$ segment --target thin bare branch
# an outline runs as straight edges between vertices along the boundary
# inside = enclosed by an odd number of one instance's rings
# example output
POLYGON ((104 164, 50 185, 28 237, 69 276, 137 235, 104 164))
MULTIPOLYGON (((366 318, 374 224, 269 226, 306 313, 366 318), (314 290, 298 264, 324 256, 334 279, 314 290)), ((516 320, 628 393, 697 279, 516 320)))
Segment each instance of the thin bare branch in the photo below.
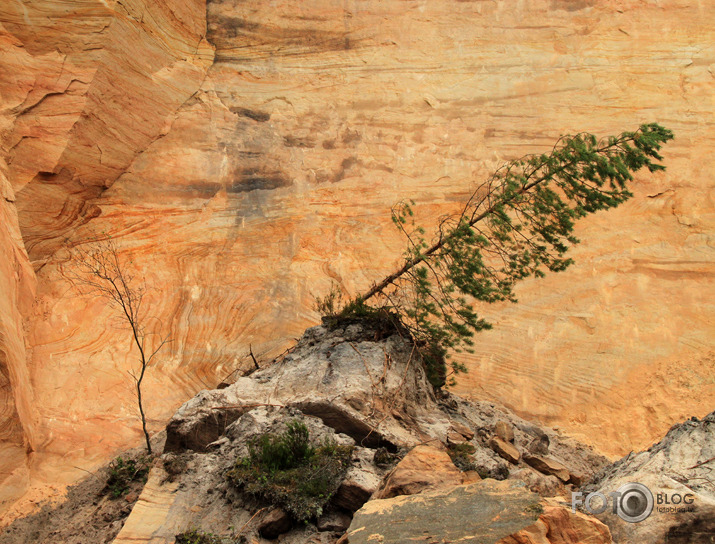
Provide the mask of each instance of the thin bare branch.
POLYGON ((61 265, 61 271, 70 284, 83 294, 99 296, 106 299, 112 307, 116 308, 130 329, 133 343, 139 352, 139 368, 127 371, 135 383, 137 399, 148 454, 152 453, 150 440, 146 426, 146 419, 142 399, 142 383, 148 366, 163 346, 171 340, 164 336, 148 357, 146 349, 148 335, 145 331, 143 309, 144 297, 147 290, 143 279, 140 283, 126 265, 114 240, 106 236, 90 243, 76 246, 70 250, 70 261, 61 265))

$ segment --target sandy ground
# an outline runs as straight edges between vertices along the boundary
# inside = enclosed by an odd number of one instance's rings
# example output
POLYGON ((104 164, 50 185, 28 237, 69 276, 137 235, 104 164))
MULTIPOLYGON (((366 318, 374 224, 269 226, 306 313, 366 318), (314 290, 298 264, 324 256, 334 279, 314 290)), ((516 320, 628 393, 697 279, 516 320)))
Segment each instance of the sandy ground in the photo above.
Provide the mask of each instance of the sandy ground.
MULTIPOLYGON (((123 526, 142 490, 145 481, 135 481, 130 484, 128 492, 119 498, 112 498, 107 489, 107 481, 109 474, 109 463, 68 489, 66 500, 58 504, 48 504, 42 507, 34 514, 16 520, 6 527, 0 529, 0 544, 107 544, 112 542, 123 526)), ((124 459, 135 459, 145 453, 144 448, 137 448, 120 455, 124 459)), ((165 434, 162 432, 151 441, 154 451, 162 451, 165 434)))

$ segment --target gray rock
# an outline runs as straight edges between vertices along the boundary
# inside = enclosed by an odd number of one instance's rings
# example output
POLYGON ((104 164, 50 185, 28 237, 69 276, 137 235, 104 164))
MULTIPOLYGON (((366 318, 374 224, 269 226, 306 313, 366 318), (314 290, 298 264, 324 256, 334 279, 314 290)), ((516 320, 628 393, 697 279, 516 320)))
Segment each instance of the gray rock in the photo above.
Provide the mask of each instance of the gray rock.
POLYGON ((347 530, 350 525, 352 519, 349 515, 342 512, 330 512, 320 517, 317 521, 317 526, 318 530, 324 532, 328 531, 335 532, 343 532, 347 530))
POLYGON ((543 435, 536 437, 529 443, 527 447, 528 451, 535 455, 548 455, 549 451, 549 446, 550 442, 548 437, 545 433, 543 435))
POLYGON ((509 465, 491 449, 486 447, 477 447, 475 452, 471 456, 475 467, 479 474, 484 478, 493 478, 499 480, 505 479, 509 473, 509 465))
POLYGON ((377 490, 381 483, 382 478, 376 474, 375 470, 359 466, 354 466, 349 469, 345 479, 338 490, 334 499, 334 504, 339 507, 351 512, 357 511, 377 490))
POLYGON ((702 420, 692 419, 671 428, 663 440, 645 451, 630 454, 602 470, 595 478, 593 482, 582 489, 584 496, 591 492, 598 491, 610 498, 609 494, 618 491, 626 484, 635 483, 646 485, 654 497, 654 510, 645 520, 635 523, 627 523, 609 508, 597 517, 609 526, 616 542, 620 544, 640 544, 646 542, 674 542, 678 543, 707 542, 715 536, 715 488, 712 484, 712 472, 715 462, 715 411, 702 420), (687 494, 692 502, 689 506, 683 500, 687 494), (678 505, 671 504, 678 501, 678 505))
POLYGON ((308 329, 293 351, 274 363, 238 380, 228 388, 203 392, 186 403, 178 410, 169 423, 170 436, 166 451, 189 449, 204 451, 207 445, 216 440, 229 424, 245 412, 258 405, 275 405, 292 406, 308 414, 321 418, 325 424, 352 437, 358 445, 373 447, 385 446, 394 451, 397 444, 410 447, 424 440, 424 436, 445 437, 451 426, 450 418, 438 408, 433 389, 427 380, 421 364, 416 360, 409 340, 396 335, 376 341, 374 331, 362 331, 359 325, 352 324, 347 332, 341 329, 332 331, 323 326, 308 329))
POLYGON ((230 424, 241 416, 246 411, 241 406, 233 407, 222 401, 220 391, 201 391, 192 401, 199 397, 199 401, 193 402, 199 406, 191 412, 190 417, 173 417, 167 426, 167 436, 164 448, 165 453, 171 452, 196 451, 200 452, 207 451, 209 445, 219 439, 230 424))

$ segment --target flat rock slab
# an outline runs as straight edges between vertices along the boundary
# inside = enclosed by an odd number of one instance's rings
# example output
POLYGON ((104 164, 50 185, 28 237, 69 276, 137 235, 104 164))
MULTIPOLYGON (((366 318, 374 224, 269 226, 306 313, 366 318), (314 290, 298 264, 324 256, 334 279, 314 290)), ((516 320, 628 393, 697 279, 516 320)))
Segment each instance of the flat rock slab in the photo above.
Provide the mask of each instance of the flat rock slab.
POLYGON ((517 464, 520 458, 520 452, 514 445, 497 437, 492 437, 489 442, 489 447, 501 457, 513 464, 517 464))
POLYGON ((528 454, 523 457, 524 462, 543 474, 556 476, 560 480, 565 483, 569 482, 571 475, 569 470, 560 463, 553 459, 536 455, 528 455, 528 454))
POLYGON ((140 496, 124 526, 115 539, 112 544, 135 544, 139 542, 145 542, 153 544, 173 544, 175 534, 182 531, 178 529, 166 530, 167 520, 171 518, 170 511, 175 501, 178 482, 165 483, 167 474, 159 467, 154 467, 149 473, 148 480, 140 496))
POLYGON ((373 500, 366 503, 355 515, 348 531, 349 544, 375 544, 380 543, 403 544, 439 542, 467 542, 471 544, 491 544, 536 522, 539 501, 539 497, 529 491, 521 484, 510 481, 498 481, 489 479, 477 483, 440 490, 427 491, 417 495, 373 500))

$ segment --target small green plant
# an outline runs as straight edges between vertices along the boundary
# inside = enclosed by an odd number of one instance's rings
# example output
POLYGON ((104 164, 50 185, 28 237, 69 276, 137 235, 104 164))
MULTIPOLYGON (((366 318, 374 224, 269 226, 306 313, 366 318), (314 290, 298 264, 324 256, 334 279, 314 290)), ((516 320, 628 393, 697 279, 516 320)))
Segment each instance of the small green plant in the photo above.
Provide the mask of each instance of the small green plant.
POLYGON ((341 483, 349 464, 352 453, 352 447, 340 446, 328 440, 317 446, 311 443, 308 429, 302 422, 294 420, 288 423, 286 431, 279 434, 267 433, 253 438, 250 443, 248 456, 238 460, 227 476, 232 483, 246 492, 285 509, 298 523, 318 517, 341 483))
POLYGON ((138 481, 145 482, 149 471, 151 458, 150 456, 141 456, 135 459, 118 457, 111 462, 109 466, 109 475, 106 488, 113 499, 116 499, 128 493, 132 483, 138 481))
POLYGON ((454 465, 462 471, 478 470, 477 466, 472 460, 471 456, 476 450, 475 446, 468 442, 456 444, 450 444, 448 447, 448 453, 454 465))
POLYGON ((314 298, 314 309, 322 316, 328 318, 336 316, 339 312, 339 309, 341 305, 342 295, 340 288, 336 283, 332 283, 330 290, 323 298, 316 296, 314 298))
POLYGON ((537 502, 529 505, 525 508, 525 512, 532 515, 536 521, 539 517, 543 512, 543 507, 541 503, 537 502))
POLYGON ((260 465, 263 469, 272 472, 291 469, 302 464, 314 454, 314 450, 310 443, 308 429, 302 422, 295 420, 288 423, 286 431, 280 435, 268 434, 261 435, 249 445, 249 456, 251 463, 260 465))
POLYGON ((219 536, 212 533, 207 533, 197 529, 194 529, 175 535, 176 540, 176 544, 224 544, 224 540, 219 536))
POLYGON ((321 316, 322 322, 331 330, 342 328, 358 323, 367 332, 371 332, 377 339, 385 337, 398 332, 404 336, 410 334, 402 325, 399 315, 386 305, 382 306, 368 305, 361 298, 346 299, 334 283, 329 293, 323 298, 316 297, 314 308, 321 316))

